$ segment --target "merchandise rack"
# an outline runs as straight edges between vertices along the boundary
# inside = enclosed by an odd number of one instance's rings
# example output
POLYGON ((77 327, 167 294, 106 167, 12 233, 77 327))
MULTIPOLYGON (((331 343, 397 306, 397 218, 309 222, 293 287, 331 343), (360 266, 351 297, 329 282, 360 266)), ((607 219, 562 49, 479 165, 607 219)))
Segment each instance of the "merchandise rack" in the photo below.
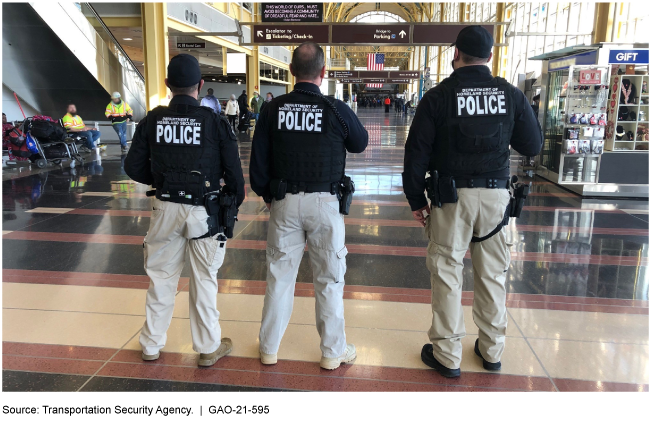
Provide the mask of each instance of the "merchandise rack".
POLYGON ((544 166, 548 168, 549 172, 554 173, 559 184, 587 183, 597 183, 599 172, 601 155, 605 140, 609 73, 609 66, 588 65, 584 66, 571 66, 567 69, 554 72, 550 82, 546 114, 544 166), (599 73, 598 83, 580 83, 580 71, 594 71, 599 73), (596 123, 570 122, 573 115, 589 119, 593 116, 597 116, 596 123), (584 152, 579 152, 580 141, 586 141, 589 146, 584 152), (601 136, 593 134, 585 135, 584 131, 590 129, 592 133, 597 128, 601 136), (578 130, 578 137, 572 138, 569 134, 570 129, 578 130), (571 145, 575 144, 575 152, 572 152, 571 145))
POLYGON ((642 135, 638 132, 642 129, 648 129, 649 121, 649 105, 650 99, 647 90, 649 83, 647 74, 617 74, 619 67, 614 64, 610 83, 611 91, 611 97, 609 101, 608 130, 605 145, 605 149, 609 151, 648 151, 649 147, 648 141, 644 141, 642 135), (621 99, 622 83, 624 79, 629 79, 631 83, 635 87, 636 91, 633 98, 626 104, 620 103, 621 99), (619 111, 621 107, 627 108, 629 112, 634 112, 637 120, 629 120, 619 121, 619 111), (617 139, 616 132, 618 125, 622 127, 625 133, 622 139, 617 139), (631 131, 633 139, 629 140, 627 135, 631 131), (642 87, 646 87, 646 93, 642 92, 642 87))

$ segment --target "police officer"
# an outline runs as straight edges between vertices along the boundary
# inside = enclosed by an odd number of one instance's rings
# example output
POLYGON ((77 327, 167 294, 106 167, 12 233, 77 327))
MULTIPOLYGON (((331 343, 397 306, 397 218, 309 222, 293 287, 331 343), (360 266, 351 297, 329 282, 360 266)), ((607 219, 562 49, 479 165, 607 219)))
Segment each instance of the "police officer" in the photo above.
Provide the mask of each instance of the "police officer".
POLYGON ((190 55, 182 54, 172 58, 167 69, 168 77, 165 81, 173 96, 168 106, 160 106, 152 110, 137 126, 131 148, 125 160, 125 171, 133 180, 155 187, 155 195, 149 230, 144 240, 144 263, 146 271, 151 280, 146 299, 146 320, 140 336, 143 360, 157 360, 166 342, 166 333, 171 321, 178 282, 187 255, 190 266, 190 324, 194 350, 200 354, 198 365, 211 367, 218 359, 232 352, 232 341, 227 338, 222 338, 216 301, 217 295, 217 273, 224 260, 227 239, 215 225, 215 218, 209 216, 204 205, 204 195, 220 190, 220 179, 224 179, 225 185, 220 192, 236 194, 237 207, 244 201, 244 181, 239 157, 236 137, 226 119, 218 116, 208 107, 200 107, 197 99, 203 83, 198 61, 190 55))
POLYGON ((341 183, 344 179, 346 152, 361 153, 367 146, 368 134, 355 115, 345 103, 322 95, 319 88, 325 73, 324 53, 320 45, 307 41, 294 50, 290 70, 297 80, 293 92, 273 99, 262 112, 253 138, 250 168, 251 188, 262 197, 270 210, 267 246, 267 285, 259 339, 262 364, 275 364, 280 343, 291 316, 296 278, 306 243, 309 247, 309 257, 313 273, 316 307, 316 324, 321 340, 321 368, 334 369, 357 358, 355 346, 346 342, 344 326, 343 291, 346 266, 345 228, 339 200, 341 183))
POLYGON ((492 57, 493 36, 481 26, 468 26, 459 33, 455 46, 452 75, 425 94, 418 106, 406 143, 403 179, 404 191, 413 212, 413 217, 424 226, 429 239, 427 266, 431 274, 433 319, 429 334, 430 343, 423 347, 421 355, 423 362, 446 377, 459 377, 462 351, 461 342, 466 333, 461 302, 463 278, 463 259, 469 247, 472 258, 474 285, 473 318, 479 330, 479 337, 475 343, 475 352, 487 370, 500 370, 500 361, 504 348, 507 319, 505 282, 510 260, 505 231, 502 227, 510 199, 508 190, 510 146, 525 156, 533 156, 539 153, 542 143, 541 129, 523 93, 503 79, 494 78, 486 65, 492 57), (437 178, 438 190, 442 205, 429 208, 425 195, 425 176, 427 172, 437 178))

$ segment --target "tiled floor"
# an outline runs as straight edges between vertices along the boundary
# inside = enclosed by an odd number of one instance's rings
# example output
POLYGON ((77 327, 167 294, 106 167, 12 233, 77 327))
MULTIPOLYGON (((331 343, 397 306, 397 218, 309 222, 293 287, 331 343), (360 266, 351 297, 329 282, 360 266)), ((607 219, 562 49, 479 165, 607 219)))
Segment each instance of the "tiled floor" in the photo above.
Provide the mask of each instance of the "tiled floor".
MULTIPOLYGON (((149 282, 142 268, 141 242, 149 224, 150 202, 145 196, 146 187, 130 182, 123 169, 123 159, 111 146, 101 159, 75 169, 3 171, 3 390, 40 390, 227 391, 250 390, 445 391, 485 390, 588 391, 648 391, 648 202, 584 200, 546 181, 535 178, 523 216, 507 226, 512 245, 512 262, 508 278, 508 335, 501 374, 486 373, 472 351, 477 332, 470 313, 473 295, 471 259, 465 258, 463 302, 467 327, 461 379, 446 380, 423 366, 419 356, 431 318, 429 280, 423 257, 427 243, 422 229, 413 221, 401 187, 402 154, 411 118, 377 109, 361 109, 358 114, 370 133, 371 142, 365 153, 348 156, 347 169, 358 187, 350 216, 346 217, 348 254, 345 299, 347 337, 358 349, 356 364, 329 373, 318 368, 319 352, 310 268, 306 257, 300 267, 294 311, 275 366, 262 366, 257 358, 259 329, 265 282, 265 244, 268 214, 261 199, 250 190, 219 276, 220 290, 218 301, 224 334, 234 339, 234 354, 210 368, 197 369, 189 332, 187 267, 181 278, 167 344, 161 360, 146 364, 139 359, 138 335, 143 322, 145 293, 149 282)), ((241 157, 247 179, 251 137, 240 133, 241 157)))

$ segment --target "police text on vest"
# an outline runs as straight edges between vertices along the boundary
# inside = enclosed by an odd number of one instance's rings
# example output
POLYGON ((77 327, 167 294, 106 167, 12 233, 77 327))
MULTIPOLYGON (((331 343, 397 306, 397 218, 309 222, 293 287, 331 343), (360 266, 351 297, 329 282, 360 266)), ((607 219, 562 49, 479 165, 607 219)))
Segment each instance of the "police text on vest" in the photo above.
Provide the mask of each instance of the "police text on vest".
POLYGON ((156 123, 156 143, 160 143, 190 146, 201 146, 202 122, 194 118, 186 117, 159 117, 156 123))
POLYGON ((277 124, 277 129, 283 131, 295 131, 313 133, 321 133, 322 129, 323 113, 324 109, 322 105, 316 104, 290 103, 286 103, 279 106, 277 124))
POLYGON ((462 117, 491 116, 507 115, 506 98, 505 91, 497 87, 480 87, 478 88, 459 88, 456 92, 456 102, 457 116, 462 117))

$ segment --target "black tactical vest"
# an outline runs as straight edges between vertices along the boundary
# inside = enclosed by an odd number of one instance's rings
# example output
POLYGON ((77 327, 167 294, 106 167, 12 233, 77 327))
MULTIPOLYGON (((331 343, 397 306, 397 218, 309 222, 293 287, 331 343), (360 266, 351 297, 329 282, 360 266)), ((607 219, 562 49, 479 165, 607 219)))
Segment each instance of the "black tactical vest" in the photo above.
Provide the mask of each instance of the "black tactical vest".
POLYGON ((344 143, 345 137, 335 113, 320 97, 295 92, 277 98, 266 108, 271 108, 270 123, 272 130, 272 179, 283 179, 292 184, 328 184, 342 180, 345 168, 346 151, 344 143))
POLYGON ((172 106, 159 106, 147 114, 147 134, 151 152, 152 173, 154 177, 157 198, 164 201, 196 205, 202 205, 204 196, 208 191, 218 191, 222 174, 219 143, 215 137, 219 119, 210 108, 180 104, 172 106))
POLYGON ((510 158, 509 146, 514 126, 514 88, 504 79, 498 77, 487 83, 460 82, 457 78, 453 77, 444 80, 439 84, 447 110, 442 126, 436 126, 436 140, 435 151, 430 162, 430 171, 437 170, 441 176, 451 176, 459 178, 481 175, 485 177, 494 171, 496 178, 497 172, 509 168, 510 158))

